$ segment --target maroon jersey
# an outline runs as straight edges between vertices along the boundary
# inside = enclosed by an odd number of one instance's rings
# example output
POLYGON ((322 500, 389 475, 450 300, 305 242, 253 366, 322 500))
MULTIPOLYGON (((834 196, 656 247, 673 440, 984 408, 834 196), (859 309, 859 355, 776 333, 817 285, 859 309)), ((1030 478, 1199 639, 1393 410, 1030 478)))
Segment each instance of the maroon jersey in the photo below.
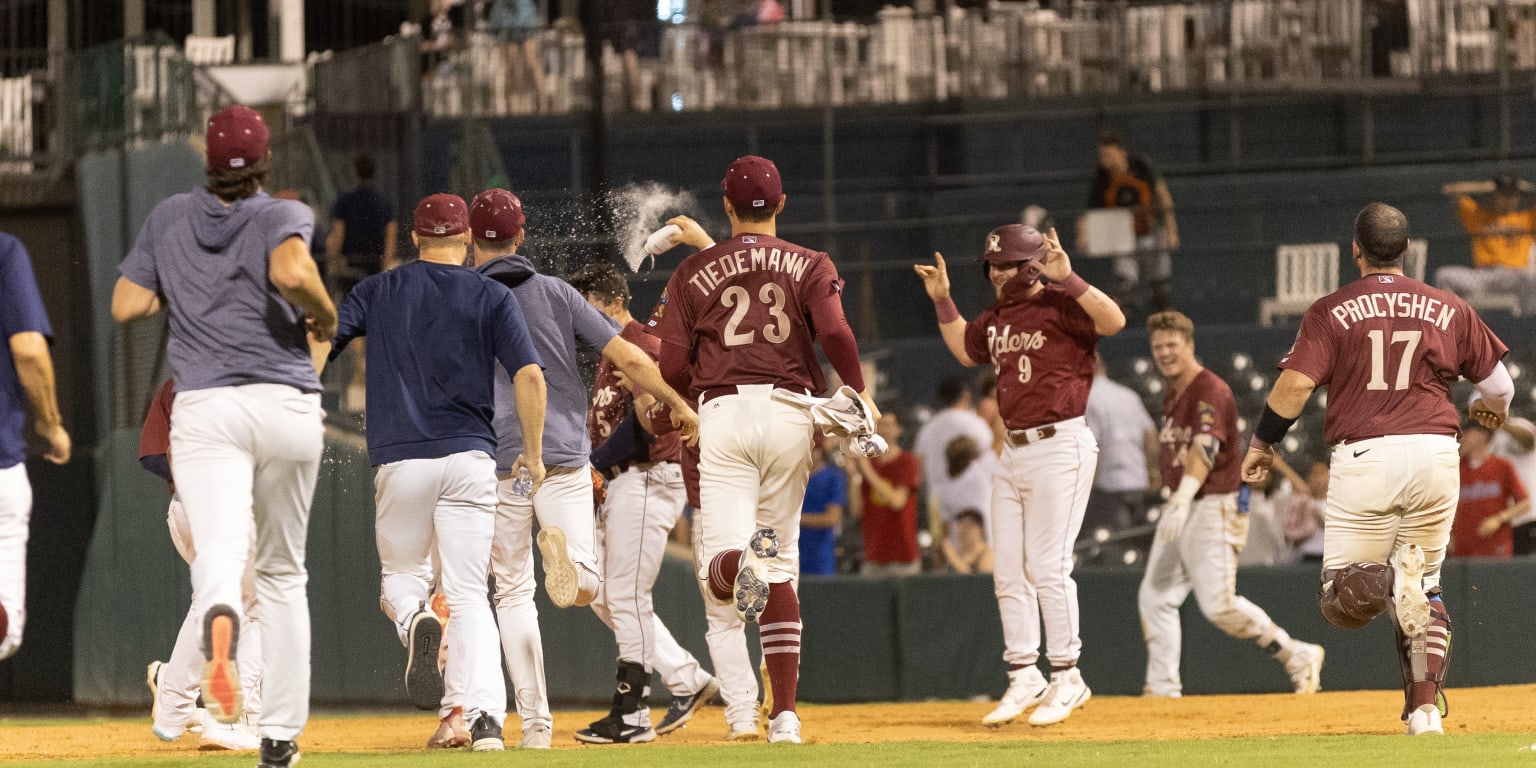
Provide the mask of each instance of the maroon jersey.
MULTIPOLYGON (((627 416, 633 407, 633 394, 618 383, 617 367, 605 357, 600 360, 594 380, 593 392, 588 415, 589 439, 594 450, 608 439, 614 430, 627 416)), ((659 358, 661 341, 648 333, 638 321, 630 320, 621 331, 620 336, 639 347, 654 359, 659 358)), ((679 462, 681 455, 680 438, 674 431, 660 436, 650 447, 649 455, 640 460, 679 462)))
POLYGON ((743 234, 697 253, 683 261, 673 273, 647 326, 661 340, 692 350, 690 369, 693 396, 714 388, 745 384, 767 384, 802 392, 821 393, 826 386, 815 350, 810 308, 817 301, 840 292, 842 283, 829 256, 763 234, 743 234))
POLYGON ((1230 387, 1218 376, 1208 369, 1202 369, 1182 391, 1176 394, 1170 392, 1164 396, 1162 425, 1159 435, 1161 476, 1168 487, 1177 488, 1183 476, 1185 455, 1195 436, 1206 433, 1217 441, 1219 446, 1215 462, 1200 490, 1200 495, 1230 493, 1238 490, 1240 483, 1240 449, 1238 444, 1237 409, 1230 387))
MULTIPOLYGON (((171 412, 174 398, 174 382, 168 379, 158 391, 149 409, 142 428, 139 449, 139 459, 156 455, 166 455, 169 459, 170 447, 169 439, 171 412)), ((171 493, 176 493, 173 482, 170 486, 171 493)))
POLYGON ((1328 388, 1325 439, 1331 444, 1390 435, 1428 434, 1458 436, 1459 417, 1448 390, 1460 375, 1475 382, 1486 378, 1509 350, 1459 297, 1401 275, 1368 275, 1313 303, 1305 314, 1295 343, 1278 367, 1293 370, 1328 388))
POLYGON ((1093 375, 1093 365, 1098 337, 1093 322, 1077 301, 1057 286, 1049 285, 1030 298, 995 302, 965 328, 965 350, 971 361, 991 361, 997 373, 999 407, 1006 427, 1014 431, 1083 416, 1093 375))

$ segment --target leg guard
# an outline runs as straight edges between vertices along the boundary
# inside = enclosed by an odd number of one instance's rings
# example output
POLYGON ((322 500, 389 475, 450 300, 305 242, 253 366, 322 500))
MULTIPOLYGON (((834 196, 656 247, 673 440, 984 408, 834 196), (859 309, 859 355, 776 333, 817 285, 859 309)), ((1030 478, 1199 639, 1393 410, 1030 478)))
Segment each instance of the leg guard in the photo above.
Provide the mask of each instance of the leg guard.
POLYGON ((1319 595, 1319 605, 1322 615, 1330 624, 1343 629, 1359 629, 1369 624, 1372 619, 1388 609, 1393 581, 1393 571, 1389 565, 1374 563, 1354 563, 1344 568, 1324 573, 1319 595))
POLYGON ((1405 694, 1405 704, 1402 717, 1406 721, 1412 711, 1426 704, 1436 704, 1443 718, 1449 712, 1443 691, 1443 685, 1449 665, 1451 645, 1451 624, 1447 610, 1437 588, 1430 593, 1431 622, 1427 631, 1427 640, 1419 643, 1397 630, 1395 634, 1405 694))

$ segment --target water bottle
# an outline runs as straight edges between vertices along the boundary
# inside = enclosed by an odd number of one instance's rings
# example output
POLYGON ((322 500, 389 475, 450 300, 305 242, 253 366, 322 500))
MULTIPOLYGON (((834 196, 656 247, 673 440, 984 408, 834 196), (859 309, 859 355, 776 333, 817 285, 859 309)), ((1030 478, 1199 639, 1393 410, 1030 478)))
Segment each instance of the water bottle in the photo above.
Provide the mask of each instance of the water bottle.
POLYGON ((519 467, 512 481, 510 490, 513 495, 520 498, 527 498, 531 493, 533 489, 533 482, 530 471, 525 467, 519 467))
POLYGON ((645 252, 652 257, 658 256, 670 250, 677 245, 682 234, 681 228, 674 224, 669 224, 653 232, 647 239, 644 245, 645 252))
POLYGON ((1240 485, 1237 497, 1237 511, 1241 514, 1246 514, 1250 512, 1251 487, 1246 484, 1240 485))

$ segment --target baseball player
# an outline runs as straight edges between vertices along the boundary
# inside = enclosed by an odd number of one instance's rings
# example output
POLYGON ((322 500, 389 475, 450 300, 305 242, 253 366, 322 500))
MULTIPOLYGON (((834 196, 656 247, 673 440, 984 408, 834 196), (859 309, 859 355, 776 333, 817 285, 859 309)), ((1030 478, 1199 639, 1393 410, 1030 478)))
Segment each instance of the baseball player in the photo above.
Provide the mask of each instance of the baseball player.
POLYGON ((1323 570, 1319 601, 1323 617, 1340 628, 1357 630, 1385 611, 1393 623, 1406 698, 1402 714, 1409 735, 1443 732, 1445 705, 1442 689, 1449 658, 1451 624, 1440 590, 1440 571, 1458 497, 1458 414, 1449 397, 1449 386, 1461 375, 1475 382, 1479 396, 1469 407, 1471 418, 1494 430, 1506 420, 1514 384, 1502 363, 1507 348, 1459 297, 1404 276, 1402 259, 1408 244, 1408 221, 1401 211, 1382 203, 1370 203, 1356 215, 1352 255, 1362 277, 1313 303, 1305 314, 1294 345, 1280 361, 1281 373, 1270 393, 1243 462, 1243 480, 1259 485, 1267 480, 1275 443, 1280 442, 1317 386, 1328 386, 1325 438, 1333 447, 1325 518, 1323 570))
MULTIPOLYGON (((531 551, 533 524, 537 516, 546 590, 556 607, 587 606, 597 597, 602 583, 595 547, 592 476, 589 467, 590 446, 586 427, 588 402, 577 364, 578 342, 597 350, 639 385, 673 407, 674 418, 684 426, 685 439, 693 438, 697 417, 677 393, 665 384, 655 363, 642 350, 621 337, 614 323, 595 309, 564 280, 539 274, 528 257, 517 252, 525 236, 526 215, 518 198, 506 189, 493 189, 477 194, 470 211, 473 262, 480 274, 510 287, 524 308, 535 349, 545 364, 550 396, 541 439, 550 477, 538 495, 520 496, 514 492, 513 458, 530 436, 517 420, 524 407, 508 396, 505 374, 497 372, 497 468, 501 477, 492 566, 496 579, 495 597, 504 650, 522 722, 524 747, 549 747, 551 719, 543 670, 542 643, 537 621, 531 551)), ((601 734, 611 742, 653 740, 645 699, 651 671, 634 662, 622 667, 614 701, 625 716, 601 734)))
POLYGON ((821 393, 826 386, 813 344, 818 341, 838 375, 868 403, 855 340, 841 309, 841 280, 829 256, 777 238, 777 218, 785 203, 779 171, 769 159, 746 155, 731 164, 722 183, 723 207, 732 227, 732 238, 687 257, 674 271, 647 327, 663 341, 660 364, 669 382, 701 403, 697 565, 715 601, 733 601, 744 622, 757 622, 772 689, 769 742, 801 743, 800 723, 796 710, 801 624, 797 594, 799 515, 811 464, 813 422, 808 409, 774 398, 776 388, 802 395, 821 393))
POLYGON ((57 465, 69 461, 72 441, 63 426, 56 397, 53 368, 49 348, 52 330, 32 271, 29 256, 19 239, 0 231, 0 338, 6 342, 0 354, 0 660, 12 656, 20 648, 25 621, 25 568, 32 495, 25 468, 24 426, 27 416, 24 403, 31 406, 36 433, 49 444, 44 458, 57 465))
POLYGON ((1098 338, 1120 332, 1126 318, 1113 300, 1072 272, 1070 260, 1053 231, 1048 237, 1025 225, 1005 225, 989 233, 982 259, 984 272, 996 291, 996 302, 968 324, 953 303, 945 260, 936 252, 934 265, 914 265, 936 307, 940 331, 949 350, 966 367, 990 361, 998 375, 997 398, 1007 430, 993 481, 992 514, 995 589, 1003 625, 1010 684, 1000 704, 982 720, 984 724, 1000 726, 1034 707, 1028 722, 1039 727, 1061 722, 1092 696, 1077 666, 1081 648, 1075 581, 1071 579, 1073 545, 1082 523, 1096 465, 1097 446, 1084 418, 1098 338), (1042 618, 1052 671, 1048 685, 1037 667, 1042 618))
MULTIPOLYGON (((591 608, 615 631, 621 665, 637 663, 647 669, 656 668, 673 696, 666 715, 654 730, 660 736, 684 726, 700 706, 720 692, 720 682, 701 668, 696 659, 680 646, 653 609, 651 594, 665 551, 669 533, 681 516, 687 496, 680 463, 684 446, 676 432, 653 438, 648 431, 646 414, 656 398, 648 393, 632 394, 626 376, 607 358, 598 363, 587 420, 593 465, 608 475, 606 499, 600 504, 598 539, 605 574, 603 589, 591 608)), ((588 263, 569 280, 593 307, 622 327, 620 336, 654 357, 659 355, 660 341, 647 333, 629 311, 630 291, 624 275, 610 262, 588 263)), ((577 739, 590 743, 613 743, 607 738, 625 713, 615 708, 608 717, 577 733, 577 739)))
POLYGON ((333 356, 354 338, 368 336, 369 455, 376 472, 377 540, 383 573, 381 605, 408 646, 407 688, 420 707, 443 702, 443 678, 463 681, 459 699, 475 751, 500 751, 507 694, 497 652, 495 622, 485 598, 496 518, 496 443, 493 425, 497 363, 512 373, 509 382, 522 426, 534 435, 508 463, 512 471, 526 467, 536 490, 544 475, 540 440, 546 395, 541 365, 516 296, 503 287, 462 267, 470 221, 466 204, 454 194, 434 194, 416 206, 412 237, 421 254, 417 261, 363 280, 343 301, 333 356), (437 663, 441 626, 429 603, 435 569, 453 621, 445 673, 440 678, 437 663))
POLYGON ((1320 646, 1297 641, 1271 620, 1263 610, 1236 593, 1236 560, 1247 541, 1248 511, 1238 505, 1239 459, 1236 405, 1230 387, 1196 360, 1192 321, 1180 312, 1168 310, 1154 314, 1147 320, 1152 356, 1168 385, 1159 435, 1161 476, 1172 490, 1164 507, 1137 599, 1148 653, 1145 693, 1152 696, 1179 697, 1182 692, 1180 673, 1181 633, 1179 610, 1193 589, 1202 613, 1217 627, 1233 637, 1255 641, 1285 667, 1298 694, 1316 693, 1325 650, 1320 646))
MULTIPOLYGON (((254 556, 248 564, 241 585, 243 607, 248 618, 240 628, 238 648, 242 690, 246 699, 242 723, 225 725, 212 720, 197 702, 200 692, 201 652, 196 643, 201 616, 190 610, 181 627, 169 662, 153 661, 148 665, 146 679, 152 695, 152 733, 162 741, 175 741, 194 726, 199 735, 199 749, 258 750, 261 740, 249 724, 259 720, 261 663, 259 614, 255 609, 254 556)), ((141 466, 167 482, 172 496, 167 512, 167 525, 176 550, 189 565, 196 560, 185 511, 176 491, 170 467, 170 424, 175 381, 167 380, 155 394, 142 429, 139 452, 141 466)), ((192 603, 198 603, 194 593, 192 603)))
POLYGON ((165 304, 170 312, 169 355, 177 390, 171 422, 171 457, 195 552, 192 579, 205 662, 202 690, 211 717, 232 724, 242 715, 243 697, 237 661, 242 609, 241 582, 254 542, 257 603, 266 627, 262 641, 261 767, 280 768, 297 759, 295 741, 308 717, 310 637, 304 561, 308 518, 323 442, 320 384, 304 334, 326 342, 335 330, 336 316, 307 245, 314 214, 303 203, 273 199, 260 190, 269 167, 267 128, 256 111, 234 104, 213 115, 206 130, 208 187, 166 198, 153 209, 121 268, 112 301, 112 315, 119 323, 154 314, 165 304))

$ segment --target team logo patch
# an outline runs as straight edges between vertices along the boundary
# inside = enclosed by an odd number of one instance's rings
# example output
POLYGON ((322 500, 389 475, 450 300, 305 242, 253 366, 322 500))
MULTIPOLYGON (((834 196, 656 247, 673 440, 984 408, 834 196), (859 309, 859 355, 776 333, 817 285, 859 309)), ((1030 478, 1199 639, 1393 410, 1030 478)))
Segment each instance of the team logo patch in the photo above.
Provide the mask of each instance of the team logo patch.
POLYGON ((1393 276, 1389 275, 1378 275, 1378 279, 1379 283, 1386 284, 1390 284, 1394 282, 1393 276))
POLYGON ((666 309, 669 302, 669 298, 665 287, 662 293, 647 325, 653 326, 663 318, 666 309))
POLYGON ((1002 252, 1000 235, 993 234, 988 236, 986 251, 987 253, 1002 252))
POLYGON ((1211 404, 1201 400, 1197 405, 1202 427, 1208 427, 1213 425, 1215 421, 1215 409, 1211 404))

